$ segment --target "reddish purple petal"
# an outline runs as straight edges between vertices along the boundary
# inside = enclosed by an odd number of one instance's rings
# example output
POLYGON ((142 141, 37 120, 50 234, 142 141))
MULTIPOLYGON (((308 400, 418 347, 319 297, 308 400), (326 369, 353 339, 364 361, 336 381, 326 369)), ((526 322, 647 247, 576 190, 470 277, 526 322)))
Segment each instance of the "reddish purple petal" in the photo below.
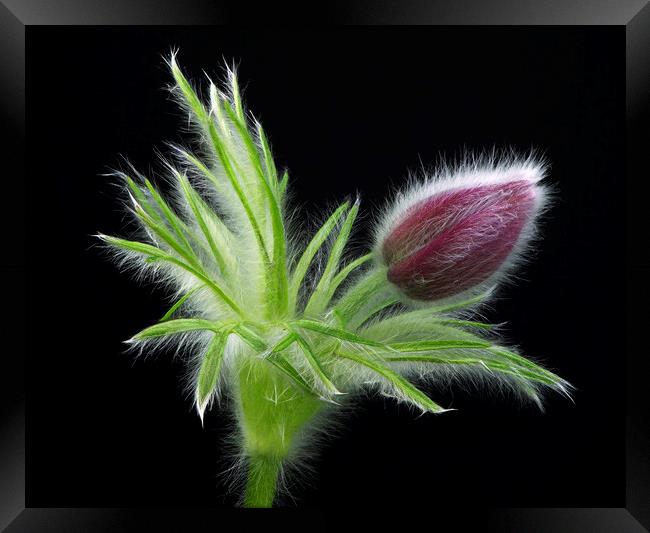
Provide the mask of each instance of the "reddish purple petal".
POLYGON ((445 191, 417 203, 408 210, 406 215, 384 241, 382 249, 384 259, 389 268, 388 279, 403 290, 411 298, 422 300, 440 299, 456 294, 479 284, 494 274, 510 255, 526 223, 534 210, 535 198, 534 185, 524 179, 512 182, 445 191))

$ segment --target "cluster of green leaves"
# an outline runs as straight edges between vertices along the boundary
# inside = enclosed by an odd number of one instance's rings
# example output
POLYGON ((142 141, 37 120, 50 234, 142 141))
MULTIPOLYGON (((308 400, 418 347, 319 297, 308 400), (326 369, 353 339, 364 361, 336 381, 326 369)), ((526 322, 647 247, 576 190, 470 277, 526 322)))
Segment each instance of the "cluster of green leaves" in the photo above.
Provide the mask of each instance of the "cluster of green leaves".
POLYGON ((144 269, 172 284, 179 298, 159 322, 134 336, 133 341, 141 342, 195 332, 209 332, 212 336, 197 366, 196 403, 201 416, 214 395, 227 363, 237 358, 226 358, 233 337, 245 348, 234 352, 237 357, 254 357, 268 363, 268 372, 289 384, 297 392, 329 402, 368 383, 368 375, 402 399, 425 411, 445 411, 403 376, 415 369, 429 368, 431 372, 469 369, 500 378, 536 401, 543 385, 566 392, 568 384, 556 375, 508 349, 495 345, 477 332, 491 328, 489 324, 456 319, 452 312, 478 304, 486 295, 452 305, 411 311, 402 307, 381 266, 373 265, 371 253, 346 261, 346 249, 360 206, 345 202, 332 213, 301 251, 291 247, 285 211, 288 174, 277 170, 267 137, 258 121, 245 114, 235 72, 229 69, 227 88, 222 92, 210 81, 209 104, 204 103, 171 56, 169 64, 175 81, 175 91, 201 136, 201 156, 176 147, 178 166, 168 164, 173 192, 166 196, 146 178, 122 174, 130 197, 130 210, 147 236, 137 241, 104 235, 100 238, 144 269))
POLYGON ((392 386, 397 397, 406 400, 424 411, 441 412, 446 410, 434 402, 399 374, 400 363, 416 363, 434 367, 471 367, 508 378, 532 399, 538 401, 537 385, 547 385, 567 393, 569 385, 558 376, 514 352, 493 343, 464 329, 490 329, 491 325, 480 322, 460 320, 426 309, 407 312, 376 321, 356 332, 330 325, 330 320, 298 319, 281 323, 282 333, 280 339, 273 344, 266 342, 261 324, 241 322, 219 322, 196 319, 176 319, 156 324, 137 334, 133 340, 142 340, 200 330, 214 332, 214 337, 204 357, 198 380, 197 399, 200 411, 204 409, 218 381, 226 340, 229 335, 237 336, 257 354, 285 376, 298 390, 329 402, 342 392, 337 386, 338 382, 344 386, 350 382, 350 366, 343 363, 349 362, 369 370, 392 386), (383 341, 388 331, 391 338, 405 338, 411 336, 413 323, 424 332, 415 337, 439 335, 446 338, 421 340, 383 341), (311 375, 306 378, 295 361, 296 353, 303 358, 311 375), (294 353, 290 350, 292 346, 299 348, 294 353), (335 368, 337 362, 341 367, 335 368))

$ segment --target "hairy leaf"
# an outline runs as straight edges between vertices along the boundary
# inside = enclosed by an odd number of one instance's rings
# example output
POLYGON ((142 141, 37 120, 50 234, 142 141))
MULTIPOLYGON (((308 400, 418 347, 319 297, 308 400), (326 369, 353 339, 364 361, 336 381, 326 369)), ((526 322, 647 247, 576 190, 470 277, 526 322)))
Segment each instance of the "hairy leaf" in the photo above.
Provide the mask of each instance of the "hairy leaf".
POLYGON ((202 419, 210 398, 217 386, 221 369, 224 353, 230 331, 226 328, 217 332, 209 345, 202 362, 198 375, 197 381, 196 396, 197 408, 202 419))
POLYGON ((424 411, 435 412, 433 413, 443 412, 447 410, 443 408, 434 402, 423 393, 404 378, 386 366, 375 360, 368 359, 351 353, 341 352, 339 356, 369 368, 382 377, 393 387, 398 394, 411 402, 424 411))
POLYGON ((293 330, 296 341, 300 347, 303 354, 319 383, 321 383, 326 391, 333 394, 339 394, 339 392, 335 385, 332 383, 331 379, 327 374, 318 358, 314 353, 308 341, 299 333, 293 330))
POLYGON ((295 321, 293 323, 296 327, 307 329, 334 338, 358 344, 379 347, 385 347, 384 344, 368 339, 362 337, 344 329, 332 327, 317 321, 304 319, 295 321))
POLYGON ((204 330, 217 331, 222 324, 217 322, 194 318, 186 318, 184 319, 175 319, 153 325, 136 334, 133 338, 135 340, 140 340, 199 330, 204 330))
POLYGON ((349 203, 346 202, 337 208, 316 233, 310 242, 306 247, 295 268, 292 274, 289 289, 289 300, 294 307, 300 287, 309 268, 317 252, 333 230, 343 213, 348 209, 349 203))
POLYGON ((358 203, 355 203, 347 214, 342 226, 330 251, 327 263, 318 284, 313 293, 306 307, 305 312, 305 316, 317 315, 323 312, 329 302, 331 295, 330 291, 333 277, 338 269, 339 265, 344 249, 347 244, 359 207, 358 203))

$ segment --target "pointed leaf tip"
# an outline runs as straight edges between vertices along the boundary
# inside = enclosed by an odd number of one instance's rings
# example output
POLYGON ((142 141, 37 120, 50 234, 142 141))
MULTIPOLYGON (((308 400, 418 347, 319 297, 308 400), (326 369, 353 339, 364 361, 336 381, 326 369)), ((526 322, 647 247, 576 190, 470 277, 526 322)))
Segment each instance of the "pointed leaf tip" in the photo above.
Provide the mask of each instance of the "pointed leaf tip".
POLYGON ((203 415, 218 384, 227 339, 230 333, 230 329, 224 329, 216 333, 207 350, 202 361, 197 380, 196 397, 197 408, 203 424, 203 415))

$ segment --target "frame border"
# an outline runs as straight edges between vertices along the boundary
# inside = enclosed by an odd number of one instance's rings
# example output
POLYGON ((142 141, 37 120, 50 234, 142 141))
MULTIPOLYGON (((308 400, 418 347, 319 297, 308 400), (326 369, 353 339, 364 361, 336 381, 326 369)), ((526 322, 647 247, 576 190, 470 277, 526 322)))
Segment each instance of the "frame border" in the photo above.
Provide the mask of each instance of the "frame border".
MULTIPOLYGON (((391 0, 363 0, 353 3, 335 2, 317 14, 324 21, 340 24, 527 25, 624 25, 626 33, 626 205, 626 508, 549 509, 545 508, 472 509, 484 531, 517 532, 649 532, 650 524, 650 404, 644 391, 647 385, 648 357, 633 348, 641 345, 640 332, 649 323, 650 311, 637 303, 650 300, 649 276, 650 262, 641 257, 648 239, 640 218, 646 214, 650 188, 645 161, 650 120, 650 4, 645 0, 621 0, 607 3, 596 0, 499 0, 488 2, 461 0, 454 2, 416 0, 400 11, 391 0)), ((239 9, 225 3, 206 0, 191 2, 174 1, 109 3, 100 1, 1 0, 0 7, 0 51, 3 67, 0 76, 0 97, 3 123, 8 124, 7 155, 10 173, 24 178, 25 134, 25 93, 26 25, 195 25, 217 25, 238 20, 239 9)), ((185 510, 139 509, 47 509, 25 508, 25 401, 22 350, 15 350, 19 357, 4 357, 10 368, 2 372, 3 409, 0 424, 0 526, 13 533, 24 531, 98 531, 167 529, 173 521, 182 525, 183 530, 207 531, 231 515, 239 521, 246 517, 236 510, 206 509, 185 510)), ((15 302, 9 312, 2 306, 7 331, 25 332, 22 280, 24 269, 23 237, 20 242, 8 242, 3 248, 1 271, 7 281, 7 301, 15 302)), ((11 223, 24 227, 25 192, 21 186, 4 182, 9 198, 19 198, 8 208, 11 223)), ((281 23, 288 21, 276 10, 270 20, 265 11, 259 19, 269 24, 274 17, 281 23)), ((462 526, 466 518, 453 517, 456 526, 462 526)), ((321 516, 318 510, 306 510, 311 515, 321 516)))

